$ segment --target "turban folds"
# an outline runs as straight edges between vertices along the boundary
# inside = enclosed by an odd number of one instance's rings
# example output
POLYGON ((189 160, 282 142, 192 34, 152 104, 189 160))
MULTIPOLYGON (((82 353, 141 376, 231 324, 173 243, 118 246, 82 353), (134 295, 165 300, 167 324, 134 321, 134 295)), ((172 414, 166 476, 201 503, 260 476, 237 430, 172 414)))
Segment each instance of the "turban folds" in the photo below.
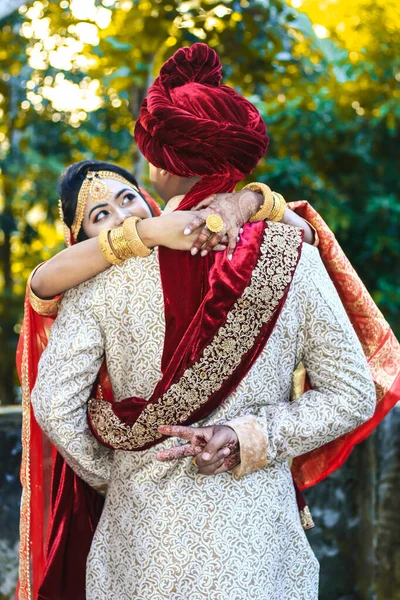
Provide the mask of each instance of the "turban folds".
POLYGON ((230 191, 236 183, 250 173, 265 154, 268 144, 265 125, 257 108, 231 88, 221 84, 222 68, 218 54, 205 44, 197 43, 192 46, 179 49, 162 67, 159 75, 150 88, 141 108, 135 128, 135 136, 139 149, 150 163, 172 174, 184 177, 201 177, 193 192, 203 190, 203 198, 209 183, 214 187, 211 191, 230 191))

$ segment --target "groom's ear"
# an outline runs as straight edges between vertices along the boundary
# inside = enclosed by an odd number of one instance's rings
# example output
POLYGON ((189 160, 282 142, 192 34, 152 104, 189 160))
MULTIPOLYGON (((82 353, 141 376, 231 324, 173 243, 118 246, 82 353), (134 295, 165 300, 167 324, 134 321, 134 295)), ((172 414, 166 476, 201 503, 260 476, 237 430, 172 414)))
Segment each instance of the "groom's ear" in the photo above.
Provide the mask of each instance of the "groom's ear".
POLYGON ((159 169, 159 175, 161 179, 161 183, 163 186, 168 185, 172 185, 170 184, 174 182, 180 180, 180 177, 172 174, 170 173, 164 169, 159 169))

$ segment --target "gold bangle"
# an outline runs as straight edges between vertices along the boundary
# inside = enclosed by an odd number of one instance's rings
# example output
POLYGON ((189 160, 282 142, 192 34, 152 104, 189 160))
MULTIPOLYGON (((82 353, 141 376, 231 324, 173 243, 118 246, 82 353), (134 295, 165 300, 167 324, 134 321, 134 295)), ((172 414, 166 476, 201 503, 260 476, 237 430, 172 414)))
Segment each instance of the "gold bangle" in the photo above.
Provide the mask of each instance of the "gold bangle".
POLYGON ((269 220, 276 222, 280 222, 282 220, 286 207, 286 202, 282 195, 276 192, 272 192, 273 196, 274 196, 275 202, 274 208, 270 215, 269 220))
POLYGON ((120 265, 123 261, 118 258, 115 254, 110 245, 109 239, 109 235, 110 229, 106 230, 102 230, 98 237, 98 244, 101 252, 107 262, 112 265, 120 265))
POLYGON ((110 243, 114 252, 119 259, 123 261, 132 257, 133 255, 131 250, 126 241, 124 234, 123 227, 119 227, 110 231, 109 237, 110 243))
POLYGON ((262 194, 264 199, 263 204, 257 212, 250 218, 250 222, 257 222, 265 220, 269 218, 272 211, 274 207, 274 200, 273 195, 271 189, 267 185, 262 183, 255 182, 247 185, 242 189, 248 189, 252 191, 257 192, 262 194))
POLYGON ((274 204, 273 208, 270 215, 269 220, 274 220, 275 216, 277 215, 280 204, 280 202, 279 198, 276 193, 277 192, 273 192, 274 204))
POLYGON ((137 229, 137 224, 141 219, 138 217, 130 217, 125 220, 122 227, 125 241, 131 252, 131 256, 146 257, 152 253, 153 249, 146 246, 139 236, 137 229))

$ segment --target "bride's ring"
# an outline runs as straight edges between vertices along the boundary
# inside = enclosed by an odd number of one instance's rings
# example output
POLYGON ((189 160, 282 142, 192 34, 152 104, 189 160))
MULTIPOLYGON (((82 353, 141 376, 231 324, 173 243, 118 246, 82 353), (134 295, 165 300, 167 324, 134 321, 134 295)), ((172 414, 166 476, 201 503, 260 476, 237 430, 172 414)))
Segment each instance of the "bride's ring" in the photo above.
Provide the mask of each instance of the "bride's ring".
POLYGON ((206 217, 206 227, 208 228, 210 232, 214 233, 218 233, 223 229, 224 225, 223 219, 222 219, 220 215, 216 214, 212 214, 206 217))
POLYGON ((192 464, 197 468, 199 468, 199 464, 198 466, 196 459, 196 456, 192 458, 192 464))

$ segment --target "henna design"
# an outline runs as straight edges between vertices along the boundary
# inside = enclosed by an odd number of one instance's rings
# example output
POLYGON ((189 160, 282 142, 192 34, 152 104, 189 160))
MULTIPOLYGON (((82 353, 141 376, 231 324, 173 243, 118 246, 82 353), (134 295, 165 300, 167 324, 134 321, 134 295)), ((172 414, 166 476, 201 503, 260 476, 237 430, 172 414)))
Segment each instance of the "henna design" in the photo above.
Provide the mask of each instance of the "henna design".
POLYGON ((218 214, 222 219, 224 223, 224 227, 220 232, 210 236, 209 230, 204 226, 192 248, 192 254, 196 254, 201 247, 203 256, 219 244, 226 234, 228 237, 228 255, 231 256, 236 246, 239 231, 260 208, 260 195, 250 190, 245 189, 238 192, 214 194, 192 209, 197 211, 197 215, 186 231, 192 231, 205 224, 206 217, 212 214, 218 214))
MULTIPOLYGON (((177 426, 163 425, 158 428, 160 433, 169 436, 179 437, 188 441, 188 444, 166 449, 157 453, 156 458, 161 461, 166 461, 190 457, 195 457, 202 453, 207 444, 222 426, 215 426, 208 440, 208 436, 199 429, 183 426, 177 426)), ((218 453, 225 449, 229 449, 229 454, 214 465, 215 472, 219 472, 221 469, 228 470, 236 466, 240 461, 240 452, 239 441, 232 439, 218 449, 218 453)), ((200 471, 205 468, 207 469, 207 465, 196 465, 200 471)))
POLYGON ((240 454, 239 449, 237 452, 233 453, 226 458, 223 463, 223 465, 224 469, 229 470, 233 469, 235 467, 239 464, 240 460, 240 454))
POLYGON ((186 445, 179 446, 161 451, 157 453, 157 460, 164 461, 196 456, 203 451, 203 447, 194 446, 191 444, 184 444, 186 445))

